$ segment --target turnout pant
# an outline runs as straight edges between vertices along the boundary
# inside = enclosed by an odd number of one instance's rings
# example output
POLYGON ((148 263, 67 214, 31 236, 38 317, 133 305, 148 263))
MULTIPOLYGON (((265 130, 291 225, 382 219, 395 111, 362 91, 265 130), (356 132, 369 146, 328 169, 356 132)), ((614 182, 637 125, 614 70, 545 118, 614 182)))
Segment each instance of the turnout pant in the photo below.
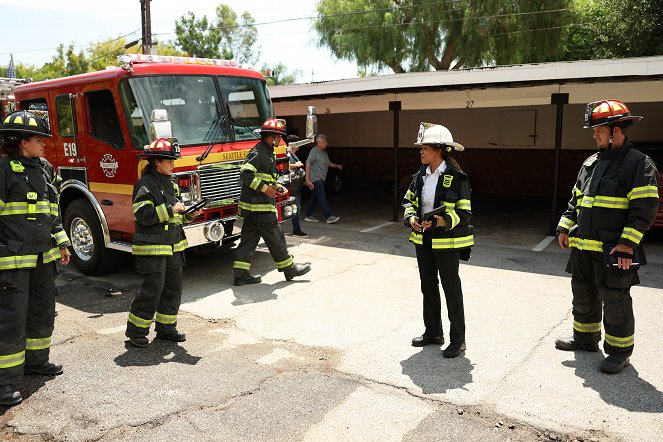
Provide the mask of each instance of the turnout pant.
POLYGON ((250 262, 261 237, 263 238, 269 250, 276 267, 279 271, 283 271, 287 268, 293 265, 293 258, 288 252, 285 237, 280 225, 277 220, 276 214, 272 212, 253 212, 244 219, 241 234, 240 243, 235 251, 235 260, 233 266, 233 273, 237 275, 250 270, 251 265, 250 262))
POLYGON ((130 310, 126 332, 126 337, 138 337, 147 336, 153 319, 156 321, 155 329, 158 334, 172 334, 176 332, 177 318, 182 296, 182 282, 183 252, 177 252, 172 255, 156 256, 136 256, 137 269, 143 276, 143 281, 140 287, 138 295, 134 298, 130 310))
POLYGON ((431 235, 425 232, 423 239, 423 246, 415 246, 421 284, 421 289, 423 296, 423 315, 425 327, 425 334, 429 336, 444 336, 441 319, 441 301, 439 287, 439 282, 441 281, 446 301, 450 326, 450 343, 459 345, 465 342, 465 324, 463 298, 461 282, 459 275, 459 252, 455 250, 443 251, 433 251, 431 244, 431 235))
POLYGON ((605 354, 623 357, 631 355, 634 347, 634 329, 635 323, 630 292, 630 287, 639 282, 636 270, 623 270, 616 268, 607 268, 604 262, 603 253, 580 250, 573 248, 567 270, 572 272, 572 279, 574 330, 574 336, 581 341, 596 342, 600 340, 602 312, 603 306, 603 324, 605 329, 604 348, 605 354))
POLYGON ((0 286, 0 386, 17 382, 22 378, 24 364, 35 365, 48 362, 55 315, 55 300, 54 263, 43 264, 41 256, 35 268, 25 269, 8 270, 7 272, 15 272, 15 287, 4 290, 0 286))

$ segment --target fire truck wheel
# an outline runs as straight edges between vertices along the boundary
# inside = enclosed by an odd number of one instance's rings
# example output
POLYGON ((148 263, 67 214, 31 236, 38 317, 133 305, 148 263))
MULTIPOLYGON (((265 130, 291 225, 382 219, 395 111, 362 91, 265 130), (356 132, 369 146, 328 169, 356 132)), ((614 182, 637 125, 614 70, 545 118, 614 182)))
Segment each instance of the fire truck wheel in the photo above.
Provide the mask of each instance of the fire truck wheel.
POLYGON ((118 252, 105 247, 99 219, 94 209, 87 201, 78 199, 72 202, 66 209, 64 217, 64 227, 72 244, 72 259, 81 272, 91 275, 99 275, 108 273, 116 269, 121 260, 118 252))

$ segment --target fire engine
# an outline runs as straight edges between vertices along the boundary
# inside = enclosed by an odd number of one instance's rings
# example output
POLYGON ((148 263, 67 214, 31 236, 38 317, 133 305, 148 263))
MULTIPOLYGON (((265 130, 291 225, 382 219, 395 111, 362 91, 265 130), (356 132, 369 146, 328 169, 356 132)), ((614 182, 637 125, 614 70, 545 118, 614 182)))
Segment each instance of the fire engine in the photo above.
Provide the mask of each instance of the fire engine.
MULTIPOLYGON (((52 163, 62 178, 60 204, 64 227, 72 242, 72 259, 80 270, 87 274, 103 274, 115 269, 119 252, 130 252, 134 228, 132 192, 143 165, 136 155, 155 138, 175 138, 179 143, 182 157, 175 162, 174 178, 186 207, 207 199, 203 214, 185 228, 190 247, 234 244, 241 232, 235 224, 240 192, 239 174, 242 161, 260 137, 256 132, 264 120, 275 117, 264 77, 258 72, 240 68, 233 61, 224 60, 132 54, 118 57, 119 66, 100 71, 38 82, 13 85, 14 107, 47 115, 53 137, 46 140, 46 159, 52 163)), ((277 198, 277 214, 281 222, 292 217, 297 211, 294 198, 288 194, 277 198)), ((284 172, 279 180, 286 185, 289 178, 286 145, 282 144, 275 149, 279 169, 284 172)))

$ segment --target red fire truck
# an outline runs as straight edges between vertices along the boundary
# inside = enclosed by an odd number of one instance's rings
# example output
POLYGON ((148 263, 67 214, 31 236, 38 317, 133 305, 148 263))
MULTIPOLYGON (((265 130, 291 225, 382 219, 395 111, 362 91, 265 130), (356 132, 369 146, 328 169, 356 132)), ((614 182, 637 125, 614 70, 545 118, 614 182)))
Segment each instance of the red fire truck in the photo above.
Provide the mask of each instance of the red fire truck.
MULTIPOLYGON (((239 169, 243 159, 259 138, 255 130, 274 113, 264 77, 257 72, 237 67, 233 61, 144 55, 126 55, 118 58, 120 67, 63 78, 19 85, 14 88, 15 108, 47 113, 53 138, 47 140, 46 157, 56 168, 63 179, 60 200, 64 226, 72 242, 72 258, 80 270, 88 274, 101 274, 111 271, 118 260, 117 251, 130 251, 134 228, 132 192, 142 166, 136 154, 154 138, 175 137, 180 145, 182 158, 176 161, 174 177, 186 206, 207 199, 203 215, 185 227, 190 247, 231 244, 239 238, 239 230, 235 225, 240 190, 239 169)), ((294 198, 289 195, 277 198, 277 211, 280 222, 290 218, 296 213, 294 198)), ((286 182, 289 176, 285 144, 276 148, 277 162, 286 182)))

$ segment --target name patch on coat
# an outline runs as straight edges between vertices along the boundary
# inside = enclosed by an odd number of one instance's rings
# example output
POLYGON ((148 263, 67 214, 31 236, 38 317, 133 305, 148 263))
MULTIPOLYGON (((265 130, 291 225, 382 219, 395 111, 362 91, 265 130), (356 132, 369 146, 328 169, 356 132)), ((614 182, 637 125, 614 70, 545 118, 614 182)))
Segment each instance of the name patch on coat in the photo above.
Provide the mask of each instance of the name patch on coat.
POLYGON ((446 175, 446 173, 443 177, 443 187, 448 188, 450 188, 453 180, 453 176, 451 175, 446 175))

